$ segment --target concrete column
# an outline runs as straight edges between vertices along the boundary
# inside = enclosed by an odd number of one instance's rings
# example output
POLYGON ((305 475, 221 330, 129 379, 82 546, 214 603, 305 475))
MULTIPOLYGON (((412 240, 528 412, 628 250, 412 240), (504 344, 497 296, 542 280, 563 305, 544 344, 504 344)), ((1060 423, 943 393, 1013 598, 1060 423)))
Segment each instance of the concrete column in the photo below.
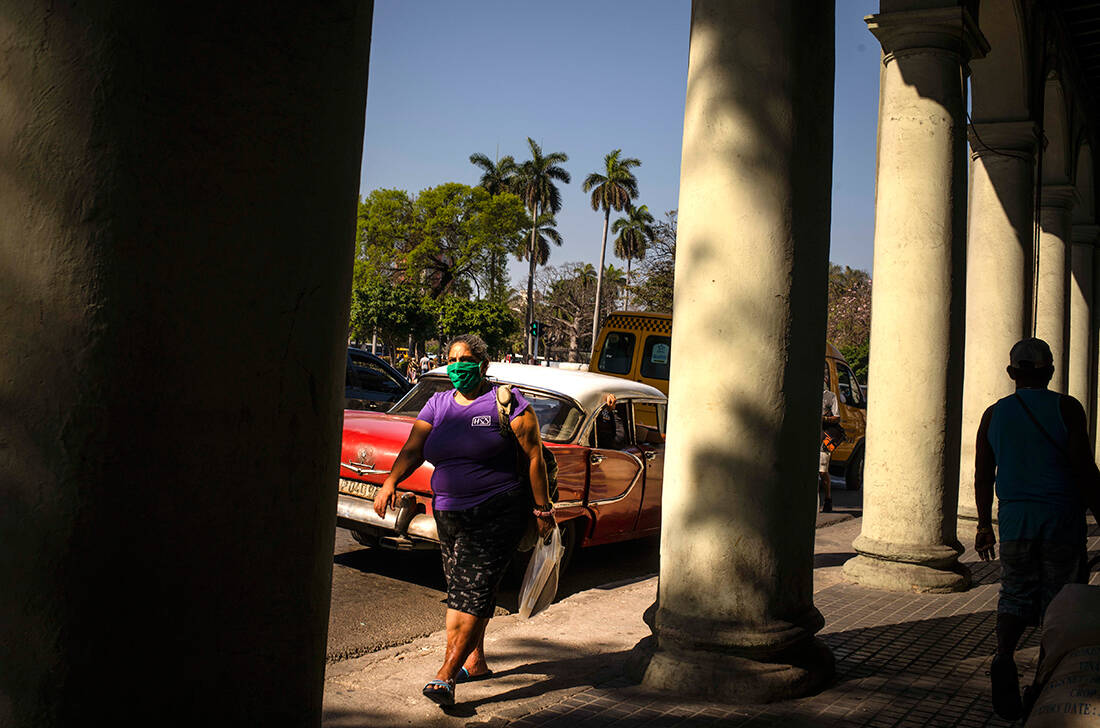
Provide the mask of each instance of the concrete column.
POLYGON ((890 590, 951 591, 968 587, 969 575, 957 562, 956 526, 963 357, 966 198, 965 63, 987 46, 965 8, 953 7, 872 15, 867 22, 884 49, 881 74, 870 380, 863 529, 853 546, 860 555, 846 563, 845 574, 861 583, 890 590))
POLYGON ((1095 374, 1093 367, 1092 311, 1094 282, 1094 250, 1096 239, 1095 226, 1083 225, 1074 225, 1072 232, 1072 246, 1070 266, 1069 307, 1069 394, 1082 403, 1090 420, 1093 415, 1091 387, 1095 374))
POLYGON ((1039 228, 1039 250, 1037 275, 1036 336, 1048 342, 1053 355, 1055 370, 1049 386, 1051 390, 1067 393, 1069 360, 1068 337, 1069 282, 1072 209, 1076 199, 1076 189, 1071 185, 1044 185, 1042 189, 1039 228))
POLYGON ((813 690, 832 674, 832 654, 814 635, 824 623, 811 598, 821 371, 824 342, 832 143, 833 9, 832 2, 695 0, 693 6, 681 173, 668 454, 665 467, 660 587, 654 637, 638 645, 641 653, 657 649, 643 669, 645 686, 677 694, 738 702, 759 702, 789 698, 813 690), (716 358, 724 364, 701 378, 691 362, 716 358))
POLYGON ((1033 258, 1034 154, 1037 136, 1033 122, 977 123, 969 136, 971 151, 966 280, 966 332, 958 512, 963 543, 972 540, 977 517, 974 495, 975 436, 982 414, 990 404, 1014 391, 1005 370, 1011 346, 1030 333, 1033 258))
POLYGON ((341 426, 344 355, 367 78, 371 4, 352 2, 274 6, 228 3, 185 12, 176 3, 29 1, 5 4, 0 45, 0 487, 4 494, 0 515, 0 724, 17 728, 148 722, 161 725, 317 726, 320 720, 341 426))
POLYGON ((1092 350, 1089 364, 1092 380, 1087 398, 1090 415, 1089 419, 1090 435, 1094 444, 1094 456, 1100 461, 1100 443, 1097 438, 1097 420, 1100 416, 1100 343, 1100 286, 1095 283, 1100 280, 1100 257, 1094 248, 1100 245, 1100 225, 1092 224, 1080 224, 1074 226, 1074 237, 1084 242, 1091 240, 1094 247, 1092 256, 1093 264, 1093 277, 1090 333, 1092 350))

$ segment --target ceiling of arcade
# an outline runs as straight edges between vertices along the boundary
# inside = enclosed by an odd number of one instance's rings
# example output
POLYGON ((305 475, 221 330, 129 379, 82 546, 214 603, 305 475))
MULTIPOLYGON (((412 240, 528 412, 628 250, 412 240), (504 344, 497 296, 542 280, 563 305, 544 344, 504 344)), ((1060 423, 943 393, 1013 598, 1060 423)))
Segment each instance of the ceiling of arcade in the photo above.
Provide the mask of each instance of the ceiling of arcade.
POLYGON ((1066 27, 1085 85, 1092 90, 1093 100, 1100 89, 1100 0, 1061 0, 1057 5, 1066 27))

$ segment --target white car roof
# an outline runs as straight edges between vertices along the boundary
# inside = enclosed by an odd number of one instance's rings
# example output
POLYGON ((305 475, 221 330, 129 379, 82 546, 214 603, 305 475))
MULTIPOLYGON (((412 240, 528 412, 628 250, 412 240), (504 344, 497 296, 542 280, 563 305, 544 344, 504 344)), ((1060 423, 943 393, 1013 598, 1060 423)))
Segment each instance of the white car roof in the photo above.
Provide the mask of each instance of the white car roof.
MULTIPOLYGON (((559 393, 575 400, 590 414, 602 404, 609 393, 621 399, 638 399, 666 401, 666 396, 659 390, 647 384, 623 378, 589 372, 514 363, 490 362, 487 372, 488 378, 511 384, 559 393)), ((437 367, 427 374, 446 377, 446 367, 437 367)))

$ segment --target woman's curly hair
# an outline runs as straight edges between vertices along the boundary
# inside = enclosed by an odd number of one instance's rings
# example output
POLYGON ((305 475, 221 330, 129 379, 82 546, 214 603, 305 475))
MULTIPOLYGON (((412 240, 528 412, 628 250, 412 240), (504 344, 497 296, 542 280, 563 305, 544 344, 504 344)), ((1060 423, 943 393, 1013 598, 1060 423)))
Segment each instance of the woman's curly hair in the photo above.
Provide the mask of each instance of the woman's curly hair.
POLYGON ((462 343, 466 344, 475 358, 480 362, 489 362, 488 346, 483 339, 475 334, 471 334, 467 333, 458 335, 452 338, 448 344, 446 351, 448 355, 453 346, 458 343, 462 343))

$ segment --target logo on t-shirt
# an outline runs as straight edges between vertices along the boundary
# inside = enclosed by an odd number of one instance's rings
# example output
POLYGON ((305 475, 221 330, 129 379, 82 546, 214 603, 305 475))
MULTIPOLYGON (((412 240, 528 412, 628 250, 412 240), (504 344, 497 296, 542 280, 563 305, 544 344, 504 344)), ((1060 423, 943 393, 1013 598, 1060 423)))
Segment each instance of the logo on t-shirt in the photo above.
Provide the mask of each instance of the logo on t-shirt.
POLYGON ((485 415, 481 416, 474 416, 471 421, 471 427, 488 427, 492 426, 492 417, 485 415))

